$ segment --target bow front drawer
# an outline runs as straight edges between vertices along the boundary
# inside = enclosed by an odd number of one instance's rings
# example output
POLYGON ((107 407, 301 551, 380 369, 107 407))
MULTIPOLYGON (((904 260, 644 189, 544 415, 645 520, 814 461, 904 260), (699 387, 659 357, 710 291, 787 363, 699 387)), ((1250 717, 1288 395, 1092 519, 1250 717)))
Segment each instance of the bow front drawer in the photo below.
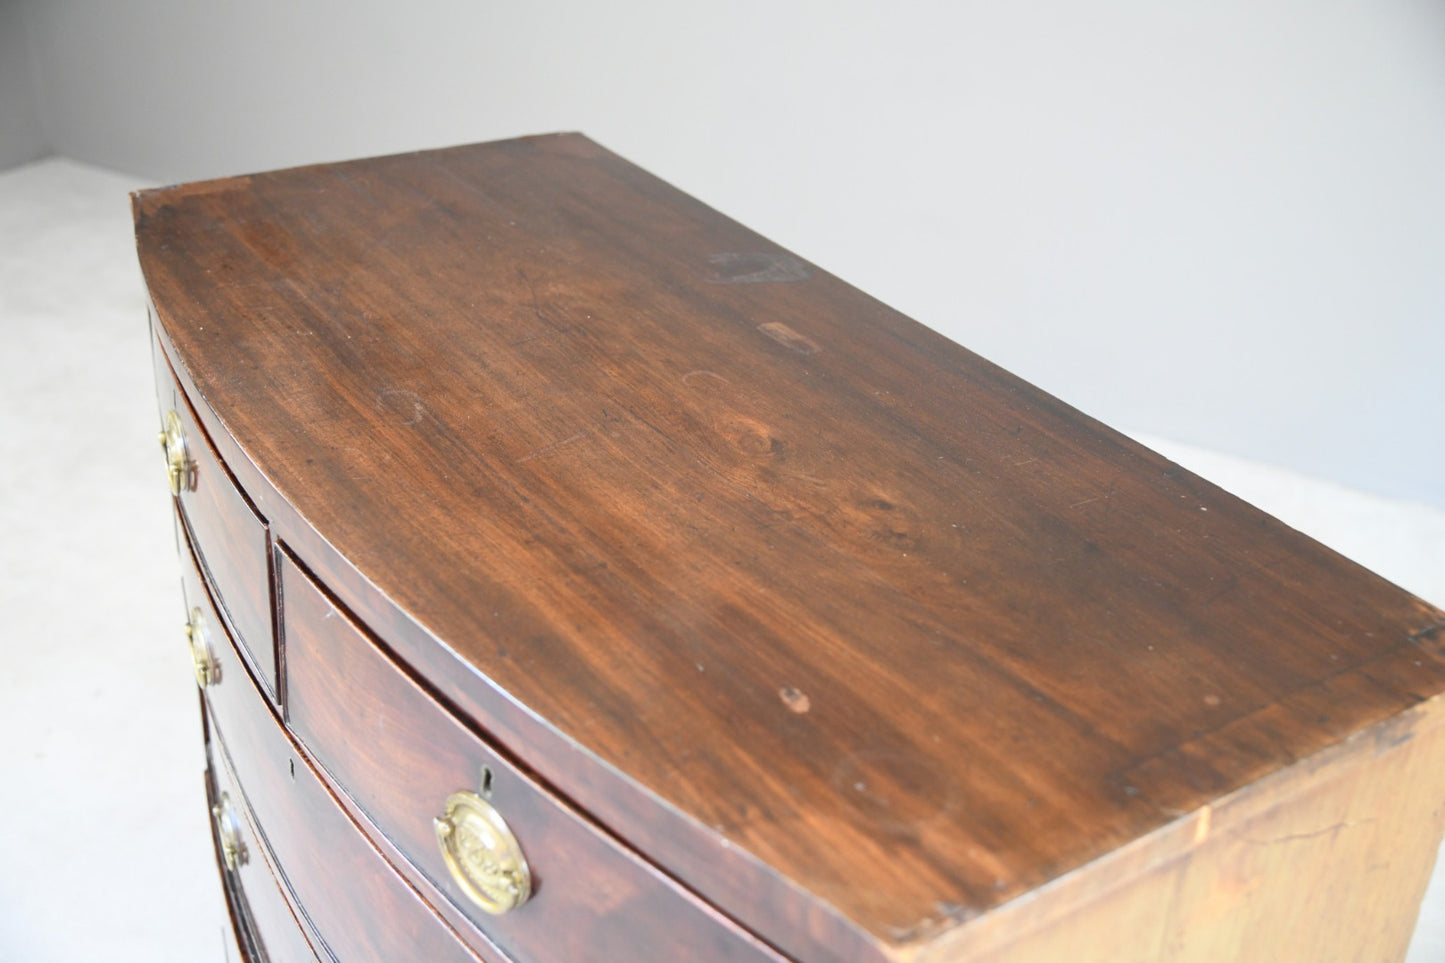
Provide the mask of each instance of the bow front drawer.
POLYGON ((210 712, 212 735, 244 796, 260 841, 322 946, 336 959, 385 963, 421 959, 431 963, 504 963, 505 958, 489 947, 468 948, 393 868, 341 806, 276 719, 257 688, 248 678, 227 680, 217 691, 231 687, 231 712, 226 717, 210 712))
POLYGON ((199 565, 194 545, 183 532, 181 551, 181 581, 186 610, 185 636, 197 684, 204 694, 210 726, 232 731, 237 727, 247 712, 253 711, 256 688, 232 634, 221 617, 199 565))
POLYGON ((207 787, 212 819, 212 832, 234 932, 251 957, 283 963, 314 962, 317 958, 267 861, 244 795, 217 741, 210 740, 207 748, 209 760, 207 787))
POLYGON ((450 713, 388 657, 287 554, 279 562, 290 727, 412 865, 412 870, 443 892, 486 935, 518 959, 610 962, 620 960, 777 960, 781 958, 566 805, 450 713), (471 832, 464 821, 478 803, 498 816, 525 860, 529 894, 497 892, 515 884, 501 876, 489 876, 479 859, 469 867, 462 856, 469 843, 450 838, 462 834, 489 846, 495 834, 484 825, 471 832), (464 800, 460 815, 453 810, 457 796, 464 800))

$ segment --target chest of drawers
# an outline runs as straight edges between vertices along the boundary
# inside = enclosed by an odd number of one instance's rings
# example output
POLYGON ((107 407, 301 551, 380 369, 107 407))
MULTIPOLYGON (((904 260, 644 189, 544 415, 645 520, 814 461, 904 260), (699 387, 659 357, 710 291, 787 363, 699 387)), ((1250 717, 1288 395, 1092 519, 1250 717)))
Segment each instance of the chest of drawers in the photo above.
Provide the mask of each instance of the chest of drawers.
POLYGON ((189 643, 199 685, 216 844, 240 955, 245 959, 566 961, 673 960, 945 961, 1389 959, 1404 953, 1445 820, 1445 614, 823 272, 577 135, 557 135, 162 188, 135 196, 137 243, 149 291, 166 465, 174 498, 189 643))

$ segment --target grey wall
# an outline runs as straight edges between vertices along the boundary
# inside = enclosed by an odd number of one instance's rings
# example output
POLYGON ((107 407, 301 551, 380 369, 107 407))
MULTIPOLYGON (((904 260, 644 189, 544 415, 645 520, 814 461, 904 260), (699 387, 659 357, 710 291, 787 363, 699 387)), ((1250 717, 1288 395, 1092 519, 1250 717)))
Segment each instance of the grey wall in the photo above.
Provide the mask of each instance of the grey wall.
POLYGON ((478 2, 474 0, 200 3, 190 0, 27 0, 47 131, 59 153, 167 181, 557 129, 579 129, 924 322, 1111 423, 1267 461, 1376 491, 1445 505, 1445 230, 1445 6, 1430 0, 1113 0, 1006 4, 810 2, 478 2))
POLYGON ((20 0, 0 0, 0 171, 44 156, 49 153, 48 144, 42 128, 35 90, 33 52, 25 21, 26 12, 20 0))

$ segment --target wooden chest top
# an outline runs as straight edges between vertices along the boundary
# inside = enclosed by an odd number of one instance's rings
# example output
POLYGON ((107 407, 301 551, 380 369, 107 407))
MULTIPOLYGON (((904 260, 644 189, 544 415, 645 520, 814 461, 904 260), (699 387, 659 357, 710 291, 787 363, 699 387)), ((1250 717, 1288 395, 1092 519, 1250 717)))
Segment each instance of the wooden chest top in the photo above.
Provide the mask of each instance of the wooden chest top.
POLYGON ((328 587, 437 693, 562 795, 733 917, 771 939, 860 959, 900 957, 945 940, 970 920, 1154 832, 1219 798, 1444 692, 1443 613, 576 135, 558 135, 265 174, 146 192, 136 200, 140 257, 156 309, 203 406, 235 441, 263 514, 291 519, 328 587))

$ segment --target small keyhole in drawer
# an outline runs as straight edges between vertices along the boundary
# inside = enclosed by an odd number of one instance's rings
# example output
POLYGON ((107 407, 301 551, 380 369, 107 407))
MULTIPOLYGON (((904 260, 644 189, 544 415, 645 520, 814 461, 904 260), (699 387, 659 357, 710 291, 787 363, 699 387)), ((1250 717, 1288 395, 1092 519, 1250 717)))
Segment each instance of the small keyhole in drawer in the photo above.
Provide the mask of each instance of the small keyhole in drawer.
POLYGON ((480 795, 487 799, 491 797, 493 785, 493 773, 489 766, 481 766, 479 786, 480 790, 480 795))
POLYGON ((288 766, 290 778, 294 783, 295 777, 295 761, 293 757, 288 760, 288 766))

